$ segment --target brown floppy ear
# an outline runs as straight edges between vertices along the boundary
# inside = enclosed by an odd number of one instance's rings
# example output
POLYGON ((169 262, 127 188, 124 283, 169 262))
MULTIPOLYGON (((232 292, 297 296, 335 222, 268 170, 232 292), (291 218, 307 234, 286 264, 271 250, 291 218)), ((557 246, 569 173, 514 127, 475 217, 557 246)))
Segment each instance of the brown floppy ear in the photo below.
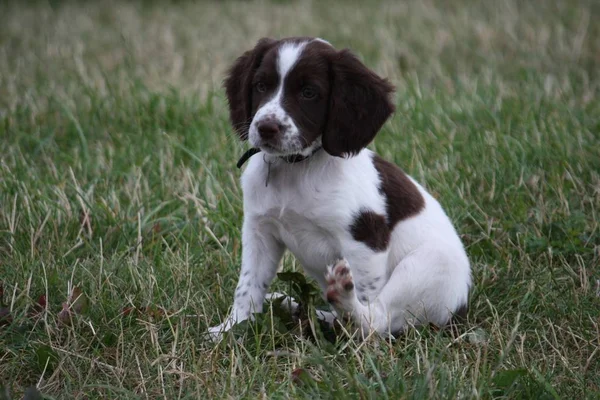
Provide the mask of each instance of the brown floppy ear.
POLYGON ((388 118, 393 112, 395 108, 389 97, 395 88, 386 80, 381 78, 369 69, 355 56, 348 50, 343 50, 334 54, 331 64, 332 83, 329 102, 329 108, 327 125, 322 138, 323 147, 329 154, 341 157, 355 155, 368 145, 388 118))
POLYGON ((252 81, 255 71, 259 67, 263 57, 267 50, 271 48, 277 41, 269 38, 262 38, 257 43, 254 49, 247 51, 235 61, 228 71, 224 84, 229 105, 230 113, 230 119, 234 129, 243 141, 248 138, 248 131, 252 117, 251 113, 252 101, 252 81))

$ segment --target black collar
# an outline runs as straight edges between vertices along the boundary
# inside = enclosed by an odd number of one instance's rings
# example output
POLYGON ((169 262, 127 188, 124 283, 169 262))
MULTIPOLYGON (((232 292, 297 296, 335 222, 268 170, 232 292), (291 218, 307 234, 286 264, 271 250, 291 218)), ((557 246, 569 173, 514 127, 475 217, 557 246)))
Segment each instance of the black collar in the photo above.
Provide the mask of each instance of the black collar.
MULTIPOLYGON (((287 163, 297 163, 305 160, 313 155, 323 147, 319 147, 309 155, 305 156, 300 154, 295 154, 284 156, 278 157, 283 160, 287 163)), ((245 152, 241 157, 236 164, 237 168, 241 168, 246 161, 251 157, 262 151, 258 148, 251 148, 245 152)))

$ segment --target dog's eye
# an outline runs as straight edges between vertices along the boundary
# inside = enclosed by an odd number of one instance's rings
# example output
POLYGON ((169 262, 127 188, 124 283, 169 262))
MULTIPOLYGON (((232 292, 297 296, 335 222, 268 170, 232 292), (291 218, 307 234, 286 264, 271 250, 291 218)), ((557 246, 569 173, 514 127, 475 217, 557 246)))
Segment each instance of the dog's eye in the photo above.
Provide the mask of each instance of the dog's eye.
POLYGON ((266 92, 267 89, 265 84, 262 82, 257 82, 255 85, 255 90, 260 93, 262 93, 266 92))
POLYGON ((318 93, 317 92, 315 88, 311 86, 306 86, 302 88, 301 94, 303 98, 308 99, 312 99, 316 97, 318 93))

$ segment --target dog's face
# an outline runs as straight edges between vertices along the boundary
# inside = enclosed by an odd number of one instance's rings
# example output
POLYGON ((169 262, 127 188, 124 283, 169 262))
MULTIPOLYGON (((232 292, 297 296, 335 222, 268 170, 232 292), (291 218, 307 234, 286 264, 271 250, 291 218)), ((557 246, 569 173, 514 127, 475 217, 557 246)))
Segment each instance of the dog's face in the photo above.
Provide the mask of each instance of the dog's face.
POLYGON ((308 155, 321 145, 329 153, 336 156, 343 156, 355 154, 368 145, 395 108, 388 98, 393 89, 389 83, 372 72, 347 50, 337 51, 328 43, 320 39, 306 38, 291 38, 278 40, 260 39, 253 50, 245 52, 233 65, 225 82, 225 86, 230 108, 230 117, 235 130, 243 140, 249 140, 250 144, 268 153, 282 156, 296 154, 308 155))

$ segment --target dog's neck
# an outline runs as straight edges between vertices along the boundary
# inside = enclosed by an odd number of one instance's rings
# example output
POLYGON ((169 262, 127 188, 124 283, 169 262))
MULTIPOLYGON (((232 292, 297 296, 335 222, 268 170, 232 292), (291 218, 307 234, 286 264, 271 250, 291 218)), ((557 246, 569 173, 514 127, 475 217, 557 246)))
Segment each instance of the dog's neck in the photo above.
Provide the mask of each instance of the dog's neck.
MULTIPOLYGON (((276 156, 277 159, 281 159, 286 163, 291 164, 298 163, 306 160, 322 149, 322 147, 318 145, 312 152, 307 155, 299 154, 294 154, 283 156, 276 156)), ((246 161, 251 157, 262 151, 258 148, 249 148, 241 157, 236 164, 237 168, 241 168, 246 161)), ((266 159, 265 162, 269 162, 266 159)))

